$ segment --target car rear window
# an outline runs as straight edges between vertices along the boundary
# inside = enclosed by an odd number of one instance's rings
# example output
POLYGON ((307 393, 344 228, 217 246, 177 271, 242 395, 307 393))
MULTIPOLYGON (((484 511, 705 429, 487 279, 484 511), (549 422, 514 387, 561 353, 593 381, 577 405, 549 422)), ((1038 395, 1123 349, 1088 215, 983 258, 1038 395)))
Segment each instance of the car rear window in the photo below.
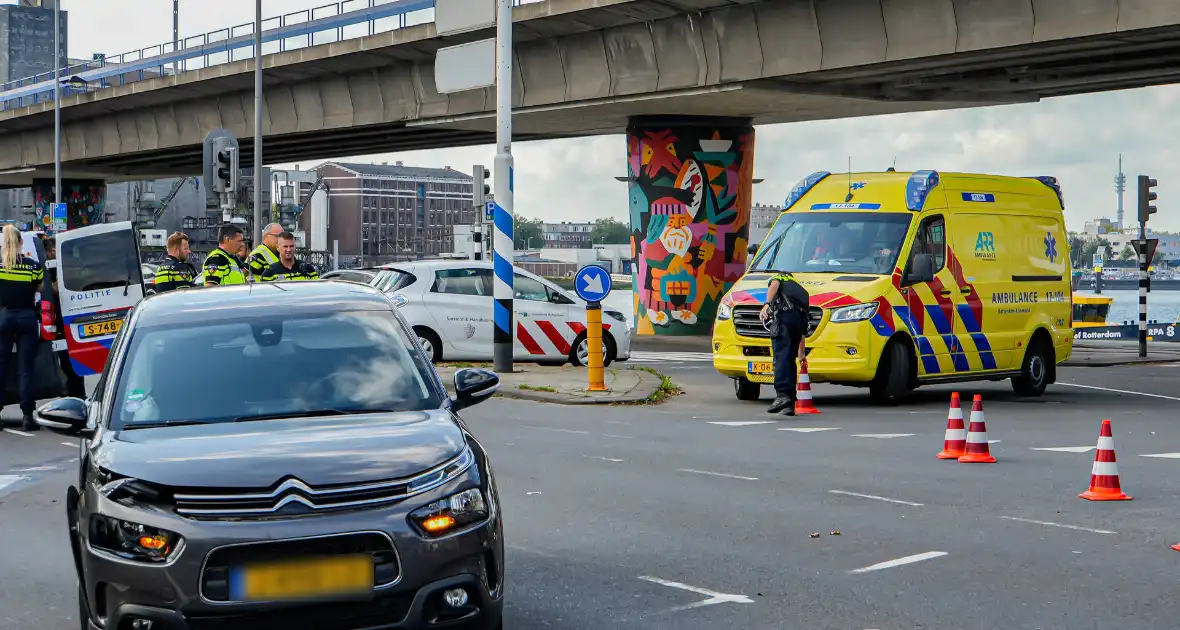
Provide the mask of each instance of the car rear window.
POLYGON ((114 426, 127 428, 180 422, 213 423, 251 416, 300 413, 307 410, 332 409, 348 412, 371 410, 409 411, 439 408, 441 401, 427 377, 431 368, 392 311, 344 311, 328 314, 306 315, 278 313, 234 320, 217 320, 197 325, 155 326, 134 329, 120 369, 113 412, 114 426), (175 368, 177 357, 184 363, 184 378, 177 378, 175 368))
POLYGON ((102 289, 142 283, 141 270, 136 243, 132 232, 127 230, 111 231, 68 240, 61 244, 57 259, 65 289, 76 292, 102 289))
POLYGON ((391 292, 399 290, 412 284, 416 281, 416 277, 411 273, 402 270, 394 269, 384 269, 379 271, 370 283, 373 286, 384 292, 391 292))

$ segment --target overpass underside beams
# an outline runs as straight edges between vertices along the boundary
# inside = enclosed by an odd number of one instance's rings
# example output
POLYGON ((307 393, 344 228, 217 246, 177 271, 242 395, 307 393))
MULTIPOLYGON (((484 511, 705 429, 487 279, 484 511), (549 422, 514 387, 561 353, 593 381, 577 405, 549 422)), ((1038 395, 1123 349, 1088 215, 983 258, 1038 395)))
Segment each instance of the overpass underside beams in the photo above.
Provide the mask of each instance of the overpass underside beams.
POLYGON ((695 117, 647 117, 632 119, 627 129, 627 151, 631 240, 634 257, 634 303, 638 335, 710 335, 719 301, 745 271, 752 188, 755 132, 750 119, 695 117))
MULTIPOLYGON (((62 201, 67 205, 66 230, 105 222, 104 215, 106 208, 106 181, 99 179, 62 179, 63 192, 62 201)), ((40 229, 49 233, 53 232, 52 204, 54 200, 54 179, 38 178, 32 182, 33 211, 35 218, 33 229, 40 229)))

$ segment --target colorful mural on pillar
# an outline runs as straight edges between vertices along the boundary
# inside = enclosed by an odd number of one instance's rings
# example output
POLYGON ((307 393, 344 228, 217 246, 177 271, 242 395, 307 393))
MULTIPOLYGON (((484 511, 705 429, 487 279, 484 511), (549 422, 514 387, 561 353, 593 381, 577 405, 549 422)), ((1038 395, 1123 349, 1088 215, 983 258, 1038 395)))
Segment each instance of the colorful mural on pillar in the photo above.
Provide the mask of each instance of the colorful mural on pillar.
POLYGON ((630 219, 636 325, 638 335, 710 335, 719 301, 746 269, 754 158, 754 128, 747 124, 702 120, 675 122, 632 121, 627 135, 630 219))
MULTIPOLYGON (((104 222, 106 196, 106 183, 102 180, 87 180, 63 179, 64 201, 67 205, 67 230, 104 222)), ((50 232, 52 227, 51 205, 54 198, 53 191, 54 179, 34 179, 32 187, 36 220, 33 228, 50 232)))

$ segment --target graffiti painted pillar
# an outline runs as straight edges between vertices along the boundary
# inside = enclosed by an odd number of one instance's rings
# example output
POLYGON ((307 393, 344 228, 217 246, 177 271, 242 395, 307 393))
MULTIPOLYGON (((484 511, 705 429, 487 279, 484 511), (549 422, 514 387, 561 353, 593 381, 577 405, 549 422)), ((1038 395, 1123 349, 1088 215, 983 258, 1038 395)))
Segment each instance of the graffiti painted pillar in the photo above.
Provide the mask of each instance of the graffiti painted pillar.
MULTIPOLYGON (((64 191, 63 200, 67 205, 67 230, 104 222, 106 195, 106 184, 104 180, 62 179, 62 186, 64 191)), ((51 205, 54 199, 53 189, 54 179, 34 179, 32 187, 35 217, 33 228, 51 232, 52 222, 51 205)))
POLYGON ((636 333, 640 335, 710 335, 719 301, 745 271, 753 180, 755 131, 749 119, 671 116, 632 118, 627 131, 630 220, 636 333))

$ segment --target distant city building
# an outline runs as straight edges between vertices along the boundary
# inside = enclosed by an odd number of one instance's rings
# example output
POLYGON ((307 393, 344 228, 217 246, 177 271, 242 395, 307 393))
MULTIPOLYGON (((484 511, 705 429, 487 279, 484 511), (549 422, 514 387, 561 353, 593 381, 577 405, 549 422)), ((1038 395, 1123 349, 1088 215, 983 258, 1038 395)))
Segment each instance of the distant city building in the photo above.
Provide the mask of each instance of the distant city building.
POLYGON ((68 39, 68 12, 60 10, 59 48, 55 59, 54 48, 53 8, 55 0, 22 0, 19 5, 0 5, 0 76, 5 81, 13 81, 52 71, 55 66, 64 65, 67 59, 68 39))
MULTIPOLYGON (((437 255, 453 250, 453 226, 471 225, 476 217, 473 204, 471 175, 449 168, 430 168, 406 166, 399 162, 395 164, 367 164, 326 162, 315 169, 329 187, 327 227, 327 244, 338 242, 341 261, 362 256, 365 265, 437 255)), ((313 203, 300 218, 301 229, 309 230, 318 209, 313 203)))
POLYGON ((776 205, 754 204, 751 209, 749 236, 749 244, 761 244, 765 239, 774 222, 782 211, 782 207, 776 205))
MULTIPOLYGON (((559 223, 542 223, 542 235, 544 247, 558 249, 583 249, 590 248, 592 244, 591 233, 594 227, 594 223, 578 223, 563 222, 559 223)), ((543 245, 537 242, 537 246, 543 245)))
POLYGON ((1083 230, 1084 235, 1099 236, 1114 232, 1119 229, 1117 224, 1106 218, 1097 218, 1093 220, 1085 222, 1083 230))

